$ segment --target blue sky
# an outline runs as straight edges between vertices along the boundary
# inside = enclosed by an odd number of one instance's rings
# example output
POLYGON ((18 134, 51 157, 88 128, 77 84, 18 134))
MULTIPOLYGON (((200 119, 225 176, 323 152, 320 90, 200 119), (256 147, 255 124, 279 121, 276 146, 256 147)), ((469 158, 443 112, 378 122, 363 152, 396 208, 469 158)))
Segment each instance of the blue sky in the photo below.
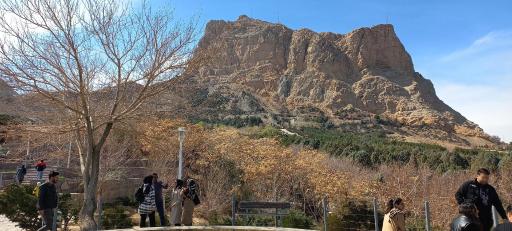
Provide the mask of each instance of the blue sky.
POLYGON ((307 28, 320 32, 346 33, 360 27, 366 27, 383 23, 390 23, 394 25, 396 33, 412 57, 417 71, 433 81, 437 92, 441 99, 471 120, 479 124, 487 133, 500 136, 504 141, 512 142, 512 65, 512 0, 481 1, 471 0, 440 0, 420 1, 406 0, 340 1, 288 0, 284 1, 258 0, 154 0, 149 2, 156 7, 169 6, 175 9, 175 13, 178 18, 186 19, 192 16, 198 16, 203 27, 207 21, 212 19, 235 20, 241 14, 271 22, 279 22, 293 29, 307 28))

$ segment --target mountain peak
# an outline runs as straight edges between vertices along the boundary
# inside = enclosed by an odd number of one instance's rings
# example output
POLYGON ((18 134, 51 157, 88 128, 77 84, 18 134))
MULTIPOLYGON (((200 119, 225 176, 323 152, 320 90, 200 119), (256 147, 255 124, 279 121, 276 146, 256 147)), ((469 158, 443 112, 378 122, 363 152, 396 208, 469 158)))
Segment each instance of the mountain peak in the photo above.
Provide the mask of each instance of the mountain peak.
POLYGON ((246 15, 240 15, 237 20, 237 21, 250 20, 254 20, 246 15))
POLYGON ((217 50, 214 58, 202 63, 200 69, 188 73, 196 73, 191 78, 196 83, 203 101, 194 104, 208 108, 208 115, 220 117, 236 115, 253 115, 272 114, 270 123, 277 123, 283 126, 291 126, 288 121, 296 121, 293 126, 309 124, 308 118, 320 116, 335 126, 342 126, 349 121, 371 125, 374 117, 385 118, 395 124, 419 131, 425 127, 439 130, 451 139, 460 139, 450 134, 488 138, 479 127, 442 102, 436 95, 432 83, 415 71, 411 58, 390 24, 383 24, 356 29, 346 34, 341 34, 326 32, 318 33, 308 29, 292 30, 283 25, 266 22, 243 15, 235 21, 212 21, 208 23, 205 33, 198 46, 198 51, 205 51, 217 50), (210 96, 212 101, 224 99, 213 106, 207 103, 210 96), (350 104, 356 109, 349 113, 344 110, 350 104))

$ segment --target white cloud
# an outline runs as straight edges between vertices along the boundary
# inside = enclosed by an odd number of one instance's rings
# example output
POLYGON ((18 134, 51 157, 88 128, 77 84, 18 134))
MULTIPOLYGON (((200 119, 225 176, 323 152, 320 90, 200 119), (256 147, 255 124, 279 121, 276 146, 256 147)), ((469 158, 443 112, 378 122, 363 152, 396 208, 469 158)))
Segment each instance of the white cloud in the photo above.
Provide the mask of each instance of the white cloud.
POLYGON ((465 48, 457 50, 433 59, 428 62, 419 64, 418 69, 427 77, 432 79, 439 97, 446 103, 472 121, 480 125, 488 134, 500 136, 504 141, 512 142, 512 41, 512 30, 504 30, 491 32, 477 39, 465 48))
POLYGON ((504 47, 508 47, 512 46, 512 31, 493 31, 477 39, 469 46, 463 49, 455 51, 441 58, 440 61, 445 62, 450 62, 455 61, 477 55, 494 54, 492 53, 498 52, 504 47))
POLYGON ((438 84, 437 89, 438 96, 446 103, 465 116, 470 120, 478 124, 488 133, 492 135, 497 135, 507 142, 512 142, 512 85, 498 85, 494 86, 474 85, 466 85, 454 83, 445 83, 443 84, 438 84))

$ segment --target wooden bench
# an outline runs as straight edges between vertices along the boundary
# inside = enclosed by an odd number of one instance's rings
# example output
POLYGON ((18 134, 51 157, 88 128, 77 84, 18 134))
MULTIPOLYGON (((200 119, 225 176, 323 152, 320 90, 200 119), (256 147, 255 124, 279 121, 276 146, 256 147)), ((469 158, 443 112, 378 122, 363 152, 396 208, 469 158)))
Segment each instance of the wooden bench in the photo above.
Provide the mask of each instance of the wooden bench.
POLYGON ((276 202, 254 201, 241 201, 237 202, 235 198, 233 198, 232 205, 232 225, 235 226, 236 224, 236 216, 273 216, 275 221, 275 227, 280 226, 281 224, 282 217, 287 216, 291 207, 291 203, 287 202, 276 202))

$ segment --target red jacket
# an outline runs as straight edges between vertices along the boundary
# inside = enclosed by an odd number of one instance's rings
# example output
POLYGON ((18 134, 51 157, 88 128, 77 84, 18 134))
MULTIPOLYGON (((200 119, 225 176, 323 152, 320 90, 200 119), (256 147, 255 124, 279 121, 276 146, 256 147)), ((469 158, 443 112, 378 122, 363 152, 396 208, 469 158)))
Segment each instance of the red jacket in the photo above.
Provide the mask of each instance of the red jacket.
POLYGON ((46 163, 43 162, 43 163, 40 162, 36 164, 36 170, 39 171, 44 171, 44 170, 46 167, 46 163))

